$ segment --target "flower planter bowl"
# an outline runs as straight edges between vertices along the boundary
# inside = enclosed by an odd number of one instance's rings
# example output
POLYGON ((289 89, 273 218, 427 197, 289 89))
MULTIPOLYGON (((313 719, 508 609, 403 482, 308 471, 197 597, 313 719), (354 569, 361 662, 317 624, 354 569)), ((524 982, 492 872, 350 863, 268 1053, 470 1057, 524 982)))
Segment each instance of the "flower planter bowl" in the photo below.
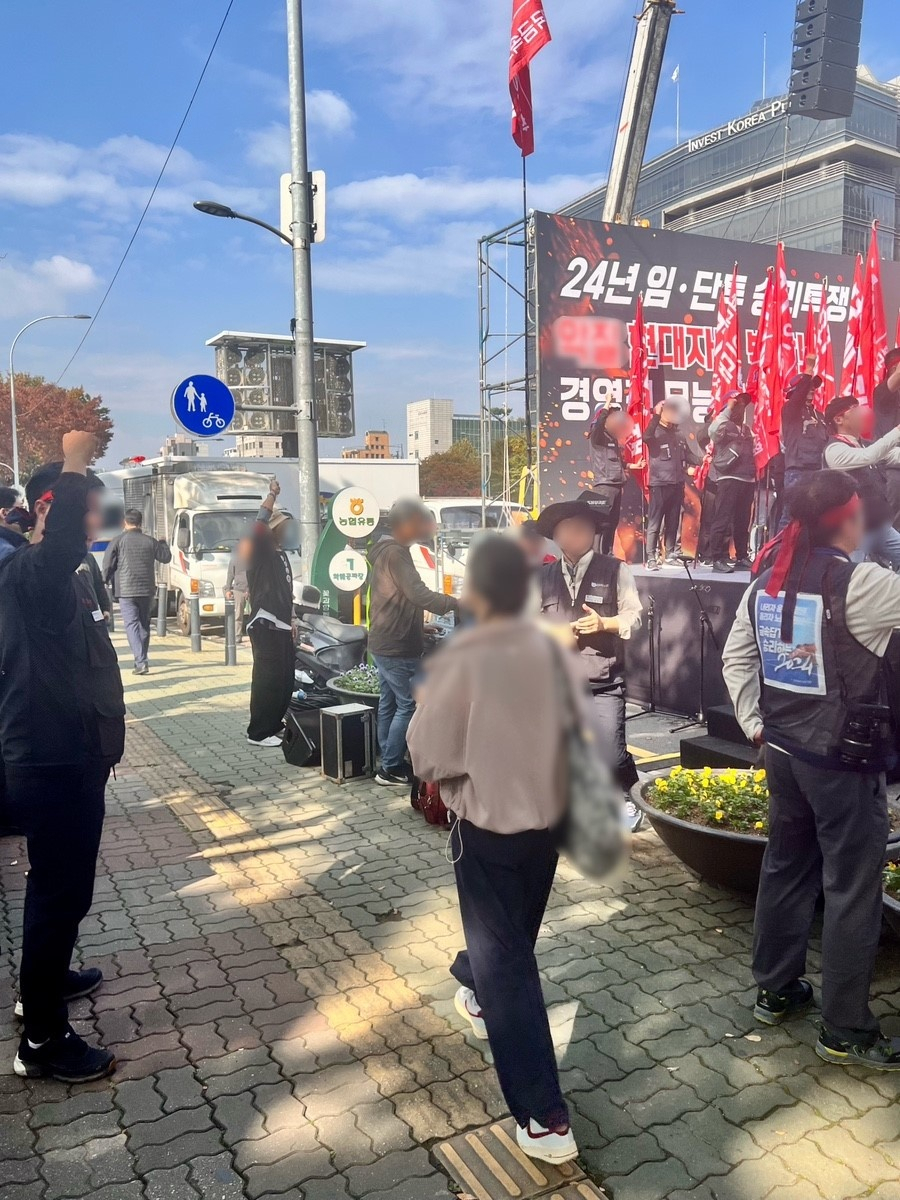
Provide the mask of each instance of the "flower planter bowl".
POLYGON ((885 922, 894 934, 900 937, 900 898, 888 892, 883 892, 883 913, 885 922))
POLYGON ((690 823, 654 808, 648 797, 656 780, 644 784, 640 791, 639 804, 659 837, 687 869, 704 881, 726 889, 753 896, 758 889, 760 871, 767 842, 767 837, 742 833, 690 823))
POLYGON ((328 680, 327 685, 344 703, 358 703, 366 705, 377 713, 380 698, 380 694, 362 692, 342 687, 333 680, 328 680))

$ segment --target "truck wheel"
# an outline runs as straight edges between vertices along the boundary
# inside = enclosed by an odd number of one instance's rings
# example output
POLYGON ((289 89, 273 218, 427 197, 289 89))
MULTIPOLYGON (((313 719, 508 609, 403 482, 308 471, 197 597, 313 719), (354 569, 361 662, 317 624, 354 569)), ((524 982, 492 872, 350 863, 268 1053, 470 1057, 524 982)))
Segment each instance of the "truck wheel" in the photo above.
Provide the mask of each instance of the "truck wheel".
POLYGON ((178 631, 183 637, 190 637, 191 631, 190 609, 188 600, 182 593, 178 593, 176 603, 176 623, 178 631))

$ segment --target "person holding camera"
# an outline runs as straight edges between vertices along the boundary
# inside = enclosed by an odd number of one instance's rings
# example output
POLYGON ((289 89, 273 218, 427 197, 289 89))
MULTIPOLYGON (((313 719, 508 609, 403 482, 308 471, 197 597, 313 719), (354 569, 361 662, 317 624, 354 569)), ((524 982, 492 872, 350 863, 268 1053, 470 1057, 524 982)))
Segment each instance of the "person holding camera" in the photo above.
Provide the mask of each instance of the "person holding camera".
POLYGON ((710 550, 713 560, 713 571, 730 574, 735 568, 749 570, 749 534, 755 490, 756 473, 753 434, 746 420, 746 412, 754 403, 749 393, 734 391, 728 394, 725 410, 710 423, 709 433, 713 448, 712 464, 715 470, 717 485, 716 506, 710 529, 710 550), (733 541, 737 561, 731 562, 729 548, 733 541))
POLYGON ((805 1012, 813 1003, 813 988, 804 977, 808 942, 819 895, 825 893, 822 945, 822 1024, 815 1051, 825 1062, 900 1071, 900 1040, 884 1037, 868 1000, 881 926, 883 861, 889 828, 884 772, 895 757, 883 660, 894 628, 900 624, 900 578, 874 563, 857 564, 851 559, 864 537, 863 506, 855 479, 846 473, 822 469, 800 482, 787 496, 794 519, 762 553, 762 572, 744 595, 723 654, 724 678, 745 735, 764 749, 769 792, 769 833, 757 897, 752 969, 758 989, 754 1015, 762 1024, 775 1025, 805 1012))

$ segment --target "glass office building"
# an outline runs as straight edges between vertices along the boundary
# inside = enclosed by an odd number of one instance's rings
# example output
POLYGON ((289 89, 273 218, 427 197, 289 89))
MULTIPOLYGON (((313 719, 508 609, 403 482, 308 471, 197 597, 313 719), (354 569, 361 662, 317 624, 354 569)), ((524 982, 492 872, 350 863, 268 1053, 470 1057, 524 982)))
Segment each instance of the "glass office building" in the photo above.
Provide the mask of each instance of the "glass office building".
MULTIPOLYGON (((882 256, 900 261, 900 79, 882 84, 863 66, 859 69, 854 111, 850 118, 821 121, 787 113, 786 98, 770 99, 755 106, 753 110, 648 162, 641 172, 634 221, 647 220, 652 227, 751 242, 775 243, 778 239, 795 248, 847 254, 866 253, 872 220, 880 221, 882 256)), ((567 215, 600 220, 605 190, 599 189, 561 210, 567 215)))

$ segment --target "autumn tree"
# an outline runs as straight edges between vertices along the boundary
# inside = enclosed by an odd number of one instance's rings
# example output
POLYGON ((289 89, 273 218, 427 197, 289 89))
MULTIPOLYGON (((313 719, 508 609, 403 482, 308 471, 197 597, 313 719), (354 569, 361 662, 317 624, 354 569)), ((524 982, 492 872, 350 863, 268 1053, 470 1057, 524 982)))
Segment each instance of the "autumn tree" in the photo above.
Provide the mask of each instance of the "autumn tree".
POLYGON ((479 496, 481 492, 481 468, 479 454, 468 440, 462 440, 452 445, 448 451, 429 456, 420 462, 420 491, 423 496, 432 497, 458 496, 462 497, 479 496))
MULTIPOLYGON (((527 465, 527 443, 524 436, 515 434, 509 437, 509 473, 511 488, 511 499, 515 501, 518 496, 519 483, 524 469, 527 465)), ((504 444, 502 439, 494 442, 492 448, 490 493, 494 497, 502 495, 504 484, 504 444)))
MULTIPOLYGON (((16 372, 16 401, 20 475, 24 481, 38 465, 62 458, 61 443, 63 434, 73 429, 81 429, 94 433, 98 440, 98 460, 105 452, 113 435, 113 421, 100 396, 91 396, 81 387, 63 388, 40 377, 16 372)), ((9 376, 0 378, 0 461, 8 465, 12 462, 11 408, 9 376)))

